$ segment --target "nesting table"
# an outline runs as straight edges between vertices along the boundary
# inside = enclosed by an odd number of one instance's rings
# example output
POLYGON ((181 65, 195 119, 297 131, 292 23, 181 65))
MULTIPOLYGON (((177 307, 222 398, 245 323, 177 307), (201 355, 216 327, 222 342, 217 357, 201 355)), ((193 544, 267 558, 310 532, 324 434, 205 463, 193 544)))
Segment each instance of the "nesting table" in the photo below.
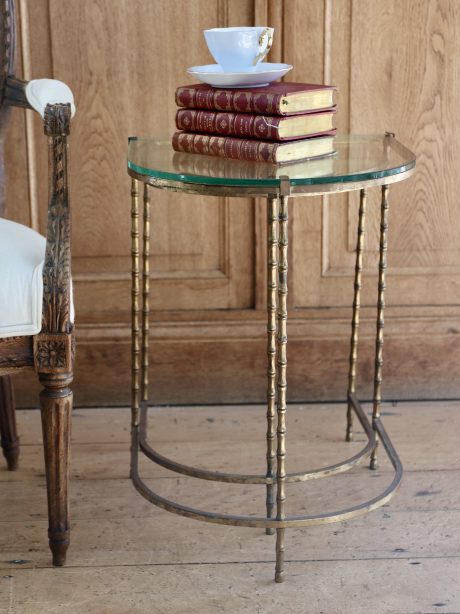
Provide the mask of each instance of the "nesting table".
POLYGON ((329 157, 279 166, 262 163, 250 163, 207 156, 174 152, 169 142, 150 138, 129 138, 128 173, 131 177, 132 297, 132 423, 131 478, 135 487, 145 498, 161 508, 183 516, 218 524, 265 528, 267 534, 276 533, 276 554, 275 581, 282 582, 285 578, 285 529, 334 522, 349 519, 382 506, 392 497, 402 478, 402 465, 383 425, 380 414, 383 358, 384 298, 386 285, 389 185, 407 179, 415 168, 415 155, 397 141, 393 133, 381 135, 340 135, 335 138, 336 153, 329 157), (260 475, 219 472, 179 463, 157 452, 147 439, 147 416, 149 405, 149 310, 150 188, 207 196, 248 197, 265 197, 267 202, 267 399, 266 472, 260 475), (353 435, 353 417, 358 418, 368 441, 361 451, 339 463, 310 471, 291 473, 286 472, 286 444, 287 384, 288 203, 292 197, 316 195, 358 191, 360 196, 349 363, 345 438, 350 442, 353 435), (230 483, 266 485, 266 514, 262 516, 216 513, 189 507, 162 497, 149 488, 139 474, 139 451, 157 464, 175 472, 191 477, 230 483), (393 481, 378 495, 347 508, 313 515, 287 516, 285 512, 286 484, 321 478, 344 472, 366 459, 370 459, 370 469, 377 467, 377 449, 382 445, 394 469, 393 481), (371 422, 364 412, 355 392, 361 285, 367 193, 370 188, 381 189, 381 206, 373 406, 371 422), (139 181, 143 184, 142 213, 139 204, 139 181))

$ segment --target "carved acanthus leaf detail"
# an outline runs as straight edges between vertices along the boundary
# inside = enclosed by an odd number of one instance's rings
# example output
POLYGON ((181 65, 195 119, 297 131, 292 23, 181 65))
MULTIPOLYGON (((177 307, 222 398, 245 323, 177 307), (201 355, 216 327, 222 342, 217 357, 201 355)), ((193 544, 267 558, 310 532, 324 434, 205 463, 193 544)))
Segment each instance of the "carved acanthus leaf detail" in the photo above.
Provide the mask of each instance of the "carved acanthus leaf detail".
POLYGON ((49 137, 49 157, 51 178, 50 191, 50 201, 48 211, 47 243, 43 275, 44 288, 43 295, 43 305, 42 332, 69 332, 73 326, 70 320, 71 292, 71 267, 70 256, 71 222, 68 189, 68 145, 66 136, 69 132, 70 116, 70 104, 65 104, 47 105, 45 112, 45 132, 49 137))

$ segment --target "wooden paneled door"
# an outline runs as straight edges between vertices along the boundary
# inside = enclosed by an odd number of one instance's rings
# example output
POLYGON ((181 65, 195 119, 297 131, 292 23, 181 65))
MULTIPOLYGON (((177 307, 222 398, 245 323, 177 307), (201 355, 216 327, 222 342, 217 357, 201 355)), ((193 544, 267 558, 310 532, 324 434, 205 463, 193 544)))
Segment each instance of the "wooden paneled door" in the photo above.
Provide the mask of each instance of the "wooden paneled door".
MULTIPOLYGON (((73 267, 78 334, 75 397, 77 405, 127 404, 129 400, 130 319, 130 183, 126 171, 127 138, 131 135, 171 136, 174 129, 174 88, 187 82, 186 66, 211 63, 201 30, 226 25, 274 25, 275 41, 269 60, 293 63, 292 80, 335 83, 339 86, 337 125, 342 132, 392 132, 419 156, 414 178, 391 189, 388 288, 385 336, 384 397, 389 398, 449 397, 459 395, 460 325, 460 221, 459 125, 455 118, 460 100, 460 8, 456 0, 388 0, 384 3, 355 0, 57 0, 19 0, 20 62, 26 79, 50 76, 67 81, 74 90, 78 112, 72 128, 73 267)), ((266 360, 265 205, 263 201, 171 195, 152 190, 152 365, 153 401, 163 403, 243 402, 264 400, 266 360)), ((339 399, 345 396, 356 234, 357 197, 345 195, 293 200, 291 208, 290 237, 289 400, 339 399)), ((45 229, 46 157, 38 118, 15 111, 6 151, 8 186, 7 217, 45 229)), ((377 193, 369 207, 363 299, 360 382, 365 398, 371 394, 375 321, 378 213, 377 193)), ((35 388, 26 379, 17 394, 23 405, 35 403, 35 388)))

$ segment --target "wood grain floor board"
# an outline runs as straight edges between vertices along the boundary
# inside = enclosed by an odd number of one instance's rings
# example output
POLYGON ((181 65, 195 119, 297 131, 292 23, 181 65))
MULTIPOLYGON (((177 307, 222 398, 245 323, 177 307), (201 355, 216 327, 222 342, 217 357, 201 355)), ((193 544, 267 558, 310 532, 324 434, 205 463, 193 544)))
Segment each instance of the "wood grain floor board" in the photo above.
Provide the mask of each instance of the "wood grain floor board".
MULTIPOLYGON (((274 539, 259 530, 206 524, 169 514, 149 504, 136 493, 128 479, 129 447, 129 413, 126 409, 76 410, 74 414, 71 504, 73 533, 66 569, 52 569, 46 542, 47 524, 39 412, 18 411, 22 448, 20 471, 12 474, 0 467, 0 614, 98 614, 153 613, 184 614, 225 612, 270 614, 281 611, 296 614, 411 614, 460 613, 460 463, 456 438, 460 425, 460 402, 440 402, 384 404, 384 421, 407 469, 400 490, 385 508, 347 522, 288 531, 286 536, 288 580, 283 586, 273 584, 274 539)), ((151 434, 162 451, 189 463, 199 463, 226 470, 256 465, 263 471, 264 444, 263 407, 252 406, 157 408, 155 425, 151 424, 151 434)), ((351 445, 343 443, 343 405, 290 406, 288 448, 289 470, 332 462, 362 446, 363 436, 351 445)), ((264 514, 264 486, 229 485, 176 476, 145 461, 141 465, 148 484, 162 495, 207 509, 264 514)), ((379 470, 371 473, 365 465, 343 475, 288 487, 289 513, 298 513, 334 509, 378 493, 391 478, 389 463, 383 461, 379 470)))

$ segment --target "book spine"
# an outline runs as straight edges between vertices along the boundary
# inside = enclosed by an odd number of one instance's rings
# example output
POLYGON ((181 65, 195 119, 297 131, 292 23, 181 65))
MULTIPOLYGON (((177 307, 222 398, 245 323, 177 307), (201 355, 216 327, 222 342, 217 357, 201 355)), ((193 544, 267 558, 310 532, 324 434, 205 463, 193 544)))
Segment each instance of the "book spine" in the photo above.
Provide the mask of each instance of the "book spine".
POLYGON ((198 175, 210 175, 221 178, 258 179, 276 177, 276 171, 279 165, 274 165, 262 163, 257 163, 249 164, 245 161, 241 160, 231 160, 231 170, 227 159, 223 157, 203 155, 191 155, 181 152, 174 152, 173 159, 174 166, 179 173, 190 173, 198 175))
POLYGON ((274 143, 247 139, 242 139, 230 137, 196 134, 184 132, 177 132, 173 135, 172 144, 174 150, 179 152, 194 153, 217 156, 248 161, 260 161, 276 163, 276 151, 278 147, 278 143, 274 143))
POLYGON ((281 95, 261 92, 258 93, 249 91, 245 92, 236 90, 234 91, 227 89, 219 89, 212 87, 207 88, 179 87, 176 91, 175 97, 176 105, 180 107, 242 113, 252 113, 272 115, 285 115, 280 110, 281 95))
POLYGON ((279 124, 281 120, 279 117, 238 113, 233 113, 198 110, 194 109, 179 109, 176 114, 176 125, 178 130, 183 130, 191 132, 208 133, 230 136, 257 138, 271 140, 279 140, 279 124))

